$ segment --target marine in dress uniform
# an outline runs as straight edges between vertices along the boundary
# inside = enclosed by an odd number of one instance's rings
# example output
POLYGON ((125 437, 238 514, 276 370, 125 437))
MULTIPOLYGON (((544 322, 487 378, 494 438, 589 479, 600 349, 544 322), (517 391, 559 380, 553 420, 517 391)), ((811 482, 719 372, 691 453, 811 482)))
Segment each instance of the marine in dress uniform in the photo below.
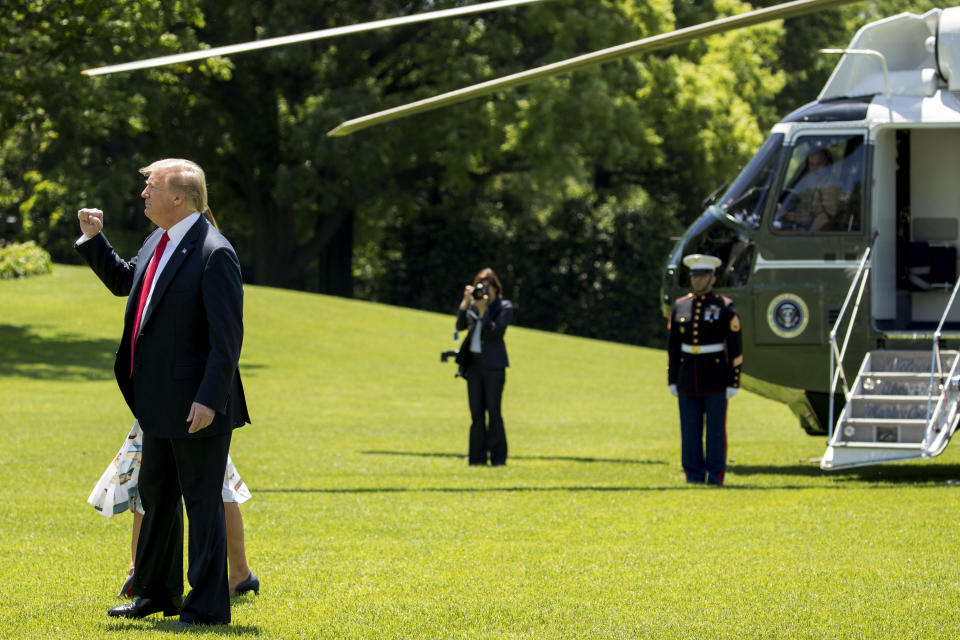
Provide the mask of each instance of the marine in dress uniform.
POLYGON ((685 257, 682 262, 689 268, 693 292, 675 301, 668 322, 668 385, 672 394, 678 396, 682 445, 682 465, 689 483, 723 484, 726 459, 726 420, 727 402, 739 389, 740 374, 743 358, 740 320, 731 299, 716 294, 711 290, 716 280, 715 271, 722 261, 713 256, 693 254, 685 257), (706 433, 704 449, 704 425, 706 433))

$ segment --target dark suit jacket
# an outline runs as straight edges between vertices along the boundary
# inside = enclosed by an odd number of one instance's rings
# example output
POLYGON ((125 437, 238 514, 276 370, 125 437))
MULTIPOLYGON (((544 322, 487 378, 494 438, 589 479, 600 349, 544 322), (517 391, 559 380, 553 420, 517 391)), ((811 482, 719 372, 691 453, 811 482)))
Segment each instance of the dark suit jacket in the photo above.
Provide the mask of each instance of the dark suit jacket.
POLYGON ((456 323, 456 330, 470 329, 467 337, 460 349, 457 362, 465 367, 468 363, 461 361, 476 355, 470 352, 470 344, 473 332, 479 324, 481 328, 481 361, 484 369, 502 369, 510 366, 504 341, 504 335, 512 317, 512 305, 510 301, 498 298, 490 303, 481 322, 476 304, 472 304, 465 310, 458 308, 456 323))
POLYGON ((164 230, 158 228, 146 240, 135 258, 128 262, 118 256, 102 233, 76 247, 112 293, 128 297, 123 332, 114 367, 117 380, 124 397, 145 433, 155 437, 172 438, 213 436, 225 433, 250 421, 238 368, 242 337, 242 282, 238 259, 230 243, 201 216, 187 232, 158 277, 149 306, 143 312, 132 377, 130 373, 130 350, 132 327, 144 274, 164 230), (187 415, 194 400, 216 411, 211 425, 195 434, 188 434, 187 415))

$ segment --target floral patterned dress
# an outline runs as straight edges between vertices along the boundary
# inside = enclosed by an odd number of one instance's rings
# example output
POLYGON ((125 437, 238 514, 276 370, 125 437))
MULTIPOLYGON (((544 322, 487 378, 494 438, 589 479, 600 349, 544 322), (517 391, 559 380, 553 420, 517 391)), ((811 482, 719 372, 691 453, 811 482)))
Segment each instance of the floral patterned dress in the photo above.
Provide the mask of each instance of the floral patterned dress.
MULTIPOLYGON (((119 451, 102 475, 87 500, 102 516, 110 517, 128 510, 143 513, 143 509, 139 499, 138 482, 142 451, 142 431, 138 422, 135 422, 119 451)), ((223 502, 242 503, 250 499, 251 495, 228 454, 222 490, 223 502)))

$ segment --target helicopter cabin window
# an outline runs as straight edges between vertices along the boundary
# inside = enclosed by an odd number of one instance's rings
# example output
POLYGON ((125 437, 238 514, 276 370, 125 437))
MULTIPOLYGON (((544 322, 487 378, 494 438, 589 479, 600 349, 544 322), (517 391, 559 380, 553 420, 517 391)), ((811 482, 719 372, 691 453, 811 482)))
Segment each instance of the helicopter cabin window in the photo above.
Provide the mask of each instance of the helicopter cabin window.
POLYGON ((750 162, 737 177, 733 184, 721 197, 718 206, 725 213, 751 229, 755 229, 759 227, 765 201, 775 173, 776 160, 784 138, 783 134, 778 133, 770 136, 750 162))
POLYGON ((864 139, 862 135, 821 135, 799 137, 790 155, 782 190, 777 201, 772 223, 773 229, 779 232, 809 234, 829 234, 859 232, 861 228, 860 210, 862 199, 864 163, 864 139))

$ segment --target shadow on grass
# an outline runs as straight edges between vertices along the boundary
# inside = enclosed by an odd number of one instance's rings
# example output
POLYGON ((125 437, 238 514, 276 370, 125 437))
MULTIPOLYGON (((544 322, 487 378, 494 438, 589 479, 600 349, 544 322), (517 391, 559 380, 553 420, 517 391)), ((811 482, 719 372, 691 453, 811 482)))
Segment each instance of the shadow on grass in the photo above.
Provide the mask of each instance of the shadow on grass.
POLYGON ((821 478, 846 483, 928 484, 935 483, 942 484, 952 480, 960 481, 960 465, 953 464, 943 465, 919 462, 918 463, 889 465, 882 465, 834 471, 823 471, 817 464, 776 466, 770 465, 731 465, 728 469, 729 476, 795 476, 821 478))
POLYGON ((208 631, 217 632, 229 633, 230 637, 245 636, 259 636, 261 632, 257 626, 232 624, 226 625, 203 625, 196 627, 188 627, 182 628, 177 626, 178 622, 177 618, 161 618, 148 618, 132 621, 117 620, 108 622, 105 626, 107 631, 121 633, 129 633, 133 630, 146 630, 185 633, 196 636, 198 632, 208 631))
MULTIPOLYGON (((614 458, 581 457, 567 456, 532 456, 512 455, 509 459, 522 460, 567 461, 586 463, 640 464, 663 465, 669 464, 667 462, 658 460, 649 460, 614 458)), ((424 457, 457 458, 465 459, 466 455, 462 453, 394 451, 380 450, 359 451, 363 455, 382 455, 424 457)))
MULTIPOLYGON (((571 492, 650 493, 700 491, 710 492, 749 491, 840 490, 861 488, 876 489, 893 489, 895 486, 875 486, 865 483, 859 485, 849 484, 802 484, 770 485, 740 484, 730 479, 722 488, 704 484, 656 485, 650 486, 518 486, 496 487, 355 487, 333 488, 257 488, 256 493, 299 494, 393 494, 416 493, 530 493, 571 492)), ((943 486, 944 482, 930 481, 915 482, 917 488, 938 488, 943 486)))
POLYGON ((817 464, 800 464, 796 465, 774 466, 776 465, 729 465, 726 470, 728 475, 733 476, 760 476, 764 475, 777 476, 793 476, 816 477, 825 476, 826 472, 822 471, 817 464))
POLYGON ((257 377, 261 370, 268 369, 269 365, 258 362, 249 362, 241 360, 239 367, 243 376, 249 378, 257 377))
POLYGON ((370 487, 334 488, 258 488, 257 493, 351 494, 404 493, 504 493, 547 492, 658 492, 676 490, 695 490, 700 487, 686 486, 512 486, 508 487, 370 487))
POLYGON ((101 380, 114 379, 113 366, 118 340, 110 339, 90 339, 78 334, 61 334, 51 337, 43 337, 34 332, 31 327, 0 324, 0 353, 4 354, 0 361, 0 377, 9 376, 57 380, 101 380))
MULTIPOLYGON (((910 485, 920 488, 940 488, 947 484, 955 484, 960 492, 960 465, 877 466, 836 472, 822 471, 816 464, 802 465, 764 466, 735 465, 728 467, 728 479, 722 491, 819 490, 825 489, 842 490, 863 488, 870 489, 890 489, 910 485), (810 478, 800 483, 776 484, 776 480, 790 477, 810 478), (740 482, 749 478, 760 480, 758 484, 740 482), (775 482, 769 484, 762 479, 765 475, 775 482)), ((574 485, 475 487, 375 487, 259 488, 257 493, 326 494, 454 493, 594 492, 655 492, 678 491, 715 491, 719 488, 701 484, 685 484, 606 486, 574 485)), ((365 451, 366 454, 408 455, 460 458, 462 454, 440 453, 413 453, 365 451)), ((550 459, 602 462, 648 463, 644 461, 630 460, 556 457, 550 459)), ((491 473, 497 473, 494 469, 487 467, 491 473)), ((650 464, 668 464, 654 461, 650 464)), ((527 459, 540 459, 534 456, 527 459)))

